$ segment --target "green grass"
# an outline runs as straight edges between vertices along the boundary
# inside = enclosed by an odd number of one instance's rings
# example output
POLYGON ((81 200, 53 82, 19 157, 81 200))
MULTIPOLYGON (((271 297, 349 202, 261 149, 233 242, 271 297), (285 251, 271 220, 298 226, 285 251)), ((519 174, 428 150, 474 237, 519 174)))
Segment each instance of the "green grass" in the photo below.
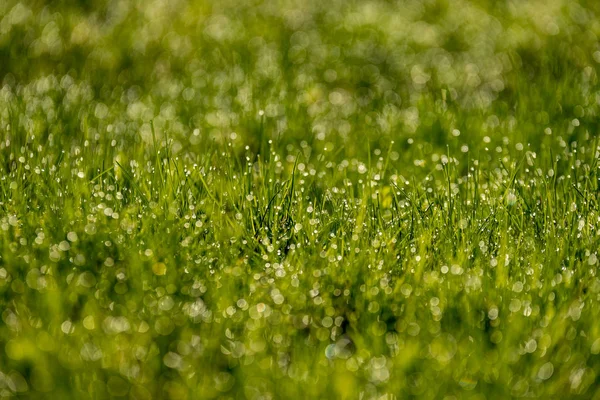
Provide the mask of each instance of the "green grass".
POLYGON ((2 1, 0 13, 0 398, 239 399, 403 399, 600 398, 600 280, 597 276, 600 239, 600 83, 600 3, 592 1, 273 1, 2 1))

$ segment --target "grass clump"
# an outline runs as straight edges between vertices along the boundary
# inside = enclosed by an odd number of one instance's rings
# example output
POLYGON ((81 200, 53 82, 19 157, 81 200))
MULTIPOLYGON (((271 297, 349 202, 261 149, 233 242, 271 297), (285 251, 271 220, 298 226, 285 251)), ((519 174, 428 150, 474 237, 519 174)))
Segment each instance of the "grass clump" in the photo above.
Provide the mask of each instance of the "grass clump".
POLYGON ((234 2, 137 1, 25 2, 6 0, 0 6, 0 397, 81 399, 330 398, 600 398, 600 280, 597 275, 600 238, 598 117, 600 113, 598 5, 594 2, 558 0, 550 2, 432 1, 234 2))

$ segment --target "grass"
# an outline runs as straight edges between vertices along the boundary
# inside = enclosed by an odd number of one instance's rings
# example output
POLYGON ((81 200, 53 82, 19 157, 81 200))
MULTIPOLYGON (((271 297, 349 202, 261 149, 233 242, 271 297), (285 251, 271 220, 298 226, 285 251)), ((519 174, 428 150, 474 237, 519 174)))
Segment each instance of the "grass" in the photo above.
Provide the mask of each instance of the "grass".
POLYGON ((112 1, 50 2, 5 0, 0 9, 0 397, 80 399, 337 398, 385 399, 402 398, 477 399, 517 398, 600 398, 600 280, 597 276, 600 211, 598 119, 600 112, 599 62, 600 7, 593 1, 331 1, 112 1))

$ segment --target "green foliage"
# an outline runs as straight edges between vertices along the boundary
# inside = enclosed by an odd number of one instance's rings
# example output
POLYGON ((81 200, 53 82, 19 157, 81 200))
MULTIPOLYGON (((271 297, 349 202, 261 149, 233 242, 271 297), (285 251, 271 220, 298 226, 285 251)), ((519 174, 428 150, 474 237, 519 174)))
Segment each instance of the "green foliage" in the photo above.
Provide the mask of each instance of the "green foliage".
POLYGON ((258 1, 106 0, 52 2, 4 0, 0 8, 0 397, 79 399, 338 398, 600 398, 600 280, 597 276, 600 239, 599 146, 600 87, 598 83, 600 8, 596 2, 562 0, 546 1, 258 1))

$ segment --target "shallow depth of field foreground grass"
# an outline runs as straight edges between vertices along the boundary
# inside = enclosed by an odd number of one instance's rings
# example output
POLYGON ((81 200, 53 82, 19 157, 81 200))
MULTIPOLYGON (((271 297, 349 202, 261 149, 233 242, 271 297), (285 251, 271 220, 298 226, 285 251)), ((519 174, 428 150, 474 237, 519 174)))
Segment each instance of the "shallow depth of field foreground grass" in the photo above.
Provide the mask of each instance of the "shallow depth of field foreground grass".
POLYGON ((600 398, 600 280, 598 276, 600 235, 600 119, 600 2, 571 0, 507 1, 416 0, 398 1, 153 0, 35 1, 3 0, 0 11, 0 397, 64 399, 405 399, 600 398))

